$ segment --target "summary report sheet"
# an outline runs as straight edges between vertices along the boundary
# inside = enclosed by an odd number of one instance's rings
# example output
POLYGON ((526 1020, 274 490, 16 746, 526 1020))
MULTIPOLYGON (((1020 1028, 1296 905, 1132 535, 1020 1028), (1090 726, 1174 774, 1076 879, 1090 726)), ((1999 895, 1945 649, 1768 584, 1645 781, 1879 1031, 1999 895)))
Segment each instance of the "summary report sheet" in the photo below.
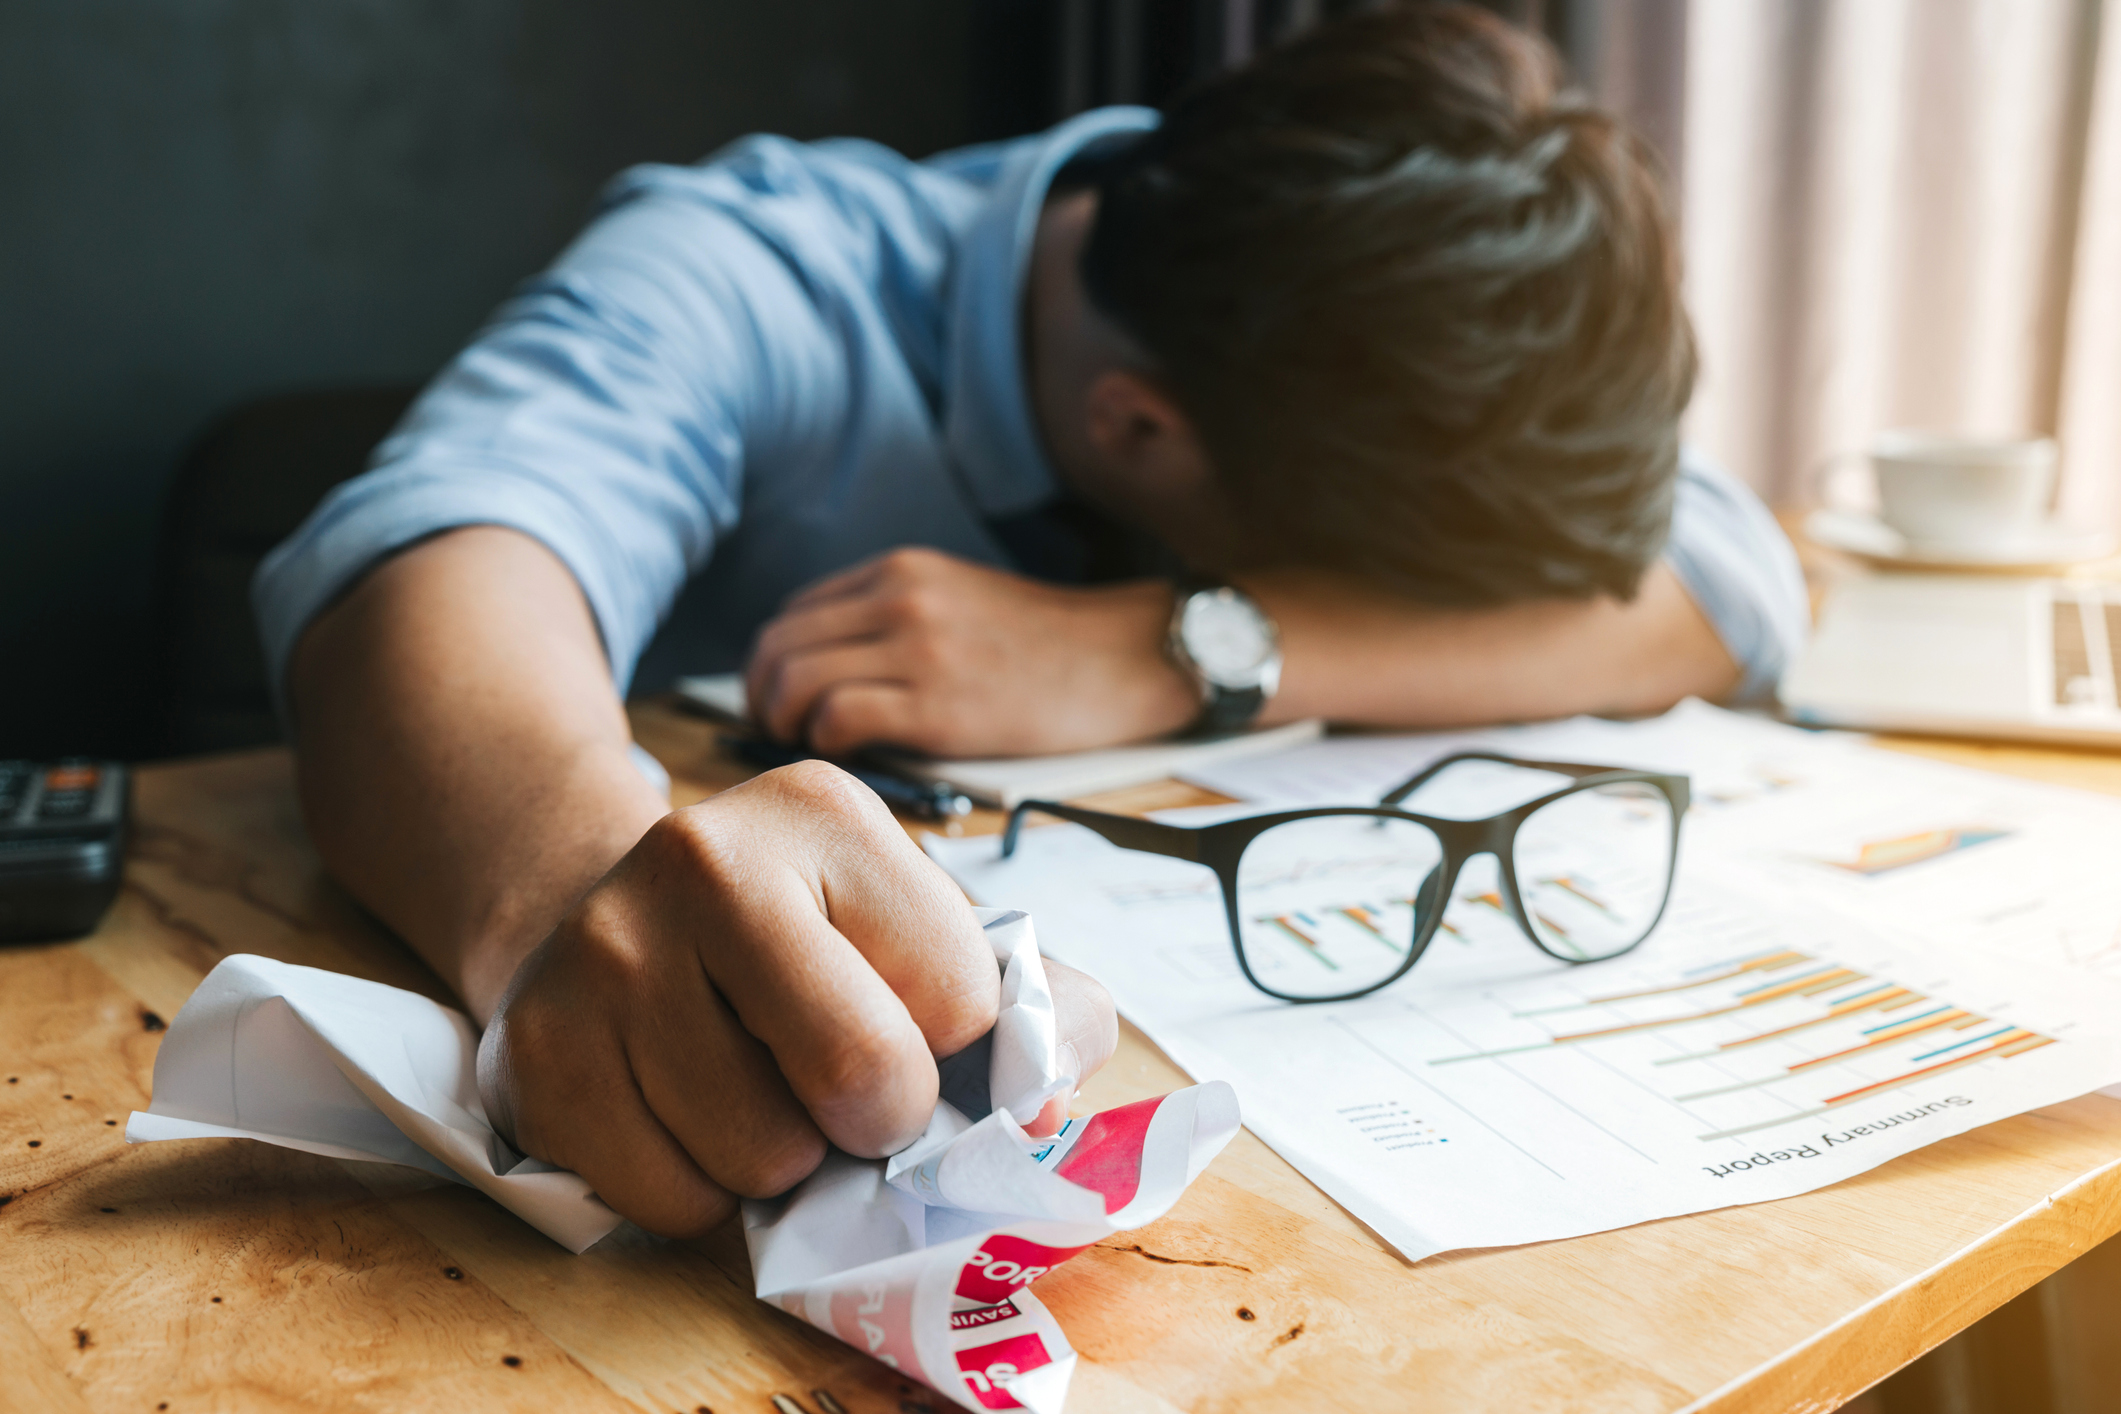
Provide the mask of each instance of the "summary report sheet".
MULTIPOLYGON (((1968 905, 2023 885, 1996 861, 2018 837, 2053 828, 2103 828, 2106 850, 2121 846, 2121 806, 2055 788, 2027 787, 1692 705, 1650 723, 1571 722, 1464 737, 1350 738, 1232 767, 1216 787, 1257 803, 1165 815, 1175 821, 1299 804, 1367 802, 1443 752, 1475 744, 1517 755, 1689 770, 1696 782, 1674 898, 1663 924, 1641 948, 1608 962, 1569 966, 1535 949, 1497 904, 1492 860, 1476 860, 1456 886, 1435 940, 1406 978, 1357 1001, 1296 1006, 1259 994, 1238 972, 1217 880, 1202 866, 1115 848, 1077 825, 1033 828, 1008 862, 992 838, 930 839, 929 849, 976 899, 1036 910, 1047 950, 1102 979, 1126 1014, 1196 1078, 1234 1084, 1252 1130, 1406 1256, 1559 1238, 1818 1188, 1949 1135, 2121 1080, 2121 982, 2097 970, 2112 943, 2088 898, 2000 918, 1968 905)), ((1386 853, 1309 861, 1276 908, 1332 950, 1391 943, 1411 932, 1415 880, 1386 853)), ((1438 816, 1492 811, 1477 773, 1407 805, 1438 816)))

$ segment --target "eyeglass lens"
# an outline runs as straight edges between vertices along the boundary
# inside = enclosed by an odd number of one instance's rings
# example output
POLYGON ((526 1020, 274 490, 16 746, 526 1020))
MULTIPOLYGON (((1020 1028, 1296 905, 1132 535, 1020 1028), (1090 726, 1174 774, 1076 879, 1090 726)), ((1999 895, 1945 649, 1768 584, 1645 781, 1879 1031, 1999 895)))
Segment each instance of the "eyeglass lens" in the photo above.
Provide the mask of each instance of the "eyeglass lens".
POLYGON ((1655 787, 1639 781, 1591 786, 1561 797, 1536 811, 1521 824, 1515 840, 1516 874, 1531 930, 1544 949, 1566 960, 1593 960, 1621 953, 1641 941, 1656 921, 1668 890, 1673 859, 1674 820, 1670 800, 1655 787))
MULTIPOLYGON (((1522 937, 1505 919, 1492 858, 1471 860, 1449 900, 1421 894, 1444 857, 1441 841, 1426 825, 1387 817, 1350 814, 1312 817, 1275 826, 1251 840, 1238 862, 1236 900, 1239 942, 1256 981, 1283 996, 1310 999, 1344 996, 1372 988, 1397 974, 1431 909, 1446 909, 1442 923, 1470 943, 1488 935, 1497 923, 1522 937)), ((1622 953, 1644 939, 1663 907, 1673 862, 1674 818, 1668 797, 1648 783, 1624 782, 1584 787, 1545 805, 1521 822, 1514 844, 1516 879, 1537 945, 1564 961, 1592 961, 1622 953)), ((1461 806, 1474 804, 1465 787, 1477 786, 1487 808, 1508 808, 1499 791, 1523 800, 1566 779, 1482 762, 1477 780, 1460 783, 1461 806)))
POLYGON ((1292 821, 1267 829, 1248 844, 1238 864, 1236 898, 1239 938, 1252 973, 1264 987, 1291 998, 1327 998, 1362 991, 1388 979, 1402 967, 1417 932, 1417 892, 1443 858, 1440 840, 1426 827, 1414 822, 1366 815, 1328 815, 1292 821))

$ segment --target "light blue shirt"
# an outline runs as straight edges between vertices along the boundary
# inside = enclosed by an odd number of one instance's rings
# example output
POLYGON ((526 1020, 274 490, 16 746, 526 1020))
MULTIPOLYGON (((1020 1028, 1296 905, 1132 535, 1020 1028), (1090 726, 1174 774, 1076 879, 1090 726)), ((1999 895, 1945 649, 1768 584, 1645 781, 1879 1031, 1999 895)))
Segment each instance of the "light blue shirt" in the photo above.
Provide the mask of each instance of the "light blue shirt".
MULTIPOLYGON (((1061 490, 1034 426, 1019 351, 1019 300, 1039 214, 1055 172, 1096 143, 1122 141, 1158 121, 1147 108, 1091 111, 1040 136, 956 151, 917 163, 869 142, 745 138, 695 167, 637 166, 614 181, 594 222, 547 272, 527 283, 423 394, 363 475, 337 488, 260 567, 252 592, 276 693, 295 642, 309 621, 380 558, 452 526, 509 526, 542 541, 570 568, 591 606, 619 689, 660 690, 676 675, 740 667, 756 633, 792 592, 820 576, 897 545, 924 544, 983 564, 1010 564, 988 522, 1036 510, 1061 490)), ((1667 559, 1747 672, 1745 693, 1773 686, 1805 631, 1803 587, 1788 543, 1752 493, 1689 456, 1683 465, 1667 559)))

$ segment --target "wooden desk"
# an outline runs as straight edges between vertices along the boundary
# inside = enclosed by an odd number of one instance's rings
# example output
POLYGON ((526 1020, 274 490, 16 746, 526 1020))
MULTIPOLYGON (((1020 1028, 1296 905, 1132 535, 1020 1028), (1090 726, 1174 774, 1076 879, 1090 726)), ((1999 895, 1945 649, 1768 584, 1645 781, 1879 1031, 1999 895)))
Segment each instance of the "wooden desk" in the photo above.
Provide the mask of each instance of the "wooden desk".
MULTIPOLYGON (((98 934, 70 944, 0 950, 0 1410, 551 1409, 731 1414, 827 1414, 916 1414, 945 1407, 930 1394, 753 1299, 741 1240, 733 1226, 689 1246, 626 1235, 575 1258, 470 1191, 382 1165, 349 1164, 236 1140, 125 1146, 125 1115, 146 1102, 160 1031, 216 959, 243 950, 443 995, 438 980, 323 879, 298 822, 286 753, 271 750, 142 769, 128 886, 98 934)), ((2093 1096, 1983 1128, 1811 1195, 1533 1247, 1462 1252, 1405 1265, 1249 1133, 1238 1138, 1165 1220, 1087 1253, 1039 1284, 1083 1356, 1071 1410, 1829 1410, 2121 1229, 2121 1102, 2093 1096)), ((736 779, 703 725, 651 707, 636 713, 638 735, 672 768, 683 803, 736 779)), ((1925 751, 2121 792, 2121 757, 1931 745, 1925 751)), ((1115 1059, 1087 1088, 1090 1109, 1178 1087, 1185 1077, 1130 1028, 1115 1059)), ((1182 802, 1196 794, 1172 785, 1105 800, 1125 809, 1182 802)))

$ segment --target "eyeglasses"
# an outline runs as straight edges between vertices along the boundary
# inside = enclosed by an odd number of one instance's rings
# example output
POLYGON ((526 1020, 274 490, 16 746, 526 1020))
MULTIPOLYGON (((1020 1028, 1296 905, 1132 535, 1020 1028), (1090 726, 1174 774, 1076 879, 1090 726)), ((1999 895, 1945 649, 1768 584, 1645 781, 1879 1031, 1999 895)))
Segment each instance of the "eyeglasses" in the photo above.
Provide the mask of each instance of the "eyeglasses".
POLYGON ((1364 995, 1399 979, 1449 924, 1444 917, 1468 861, 1490 854, 1496 863, 1494 887, 1459 900, 1507 916, 1534 945, 1561 962, 1584 963, 1615 957, 1642 943, 1662 917, 1672 886, 1680 825, 1691 797, 1689 777, 1596 765, 1524 760, 1487 752, 1463 752, 1442 759, 1383 796, 1378 805, 1285 811, 1189 827, 1033 799, 1010 812, 1000 856, 1013 855, 1025 813, 1035 811, 1086 826, 1114 845, 1206 865, 1218 878, 1238 963, 1252 986, 1291 1002, 1340 1001, 1364 995), (1570 783, 1478 820, 1439 818, 1399 809, 1401 802, 1448 770, 1469 763, 1567 777, 1570 783))

